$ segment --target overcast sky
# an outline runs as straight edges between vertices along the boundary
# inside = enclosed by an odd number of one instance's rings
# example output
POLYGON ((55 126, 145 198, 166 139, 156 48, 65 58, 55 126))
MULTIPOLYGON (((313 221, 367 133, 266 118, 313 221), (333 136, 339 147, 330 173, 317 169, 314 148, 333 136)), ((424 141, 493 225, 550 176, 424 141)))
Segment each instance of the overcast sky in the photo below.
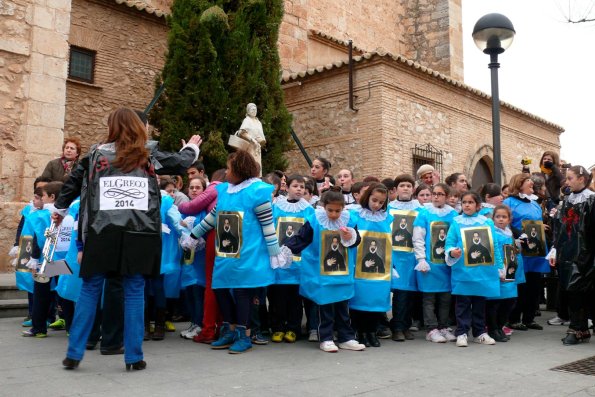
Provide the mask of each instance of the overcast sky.
POLYGON ((482 53, 474 44, 471 34, 476 21, 483 15, 494 12, 506 15, 515 27, 516 35, 511 47, 499 57, 500 64, 499 75, 500 99, 563 127, 565 131, 561 136, 561 157, 570 162, 588 167, 595 164, 595 133, 594 129, 595 103, 592 98, 595 94, 595 22, 569 25, 564 18, 568 13, 569 1, 573 15, 583 14, 595 1, 584 0, 463 0, 463 32, 465 83, 490 94, 489 56, 482 53))

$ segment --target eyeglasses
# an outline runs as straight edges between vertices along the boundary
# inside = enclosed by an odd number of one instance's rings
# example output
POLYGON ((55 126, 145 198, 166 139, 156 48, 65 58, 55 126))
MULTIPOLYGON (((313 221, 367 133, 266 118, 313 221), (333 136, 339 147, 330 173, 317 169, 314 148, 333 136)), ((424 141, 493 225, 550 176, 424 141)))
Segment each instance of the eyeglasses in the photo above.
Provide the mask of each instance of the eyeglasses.
POLYGON ((441 196, 446 196, 446 194, 441 192, 432 192, 432 196, 440 197, 441 196))

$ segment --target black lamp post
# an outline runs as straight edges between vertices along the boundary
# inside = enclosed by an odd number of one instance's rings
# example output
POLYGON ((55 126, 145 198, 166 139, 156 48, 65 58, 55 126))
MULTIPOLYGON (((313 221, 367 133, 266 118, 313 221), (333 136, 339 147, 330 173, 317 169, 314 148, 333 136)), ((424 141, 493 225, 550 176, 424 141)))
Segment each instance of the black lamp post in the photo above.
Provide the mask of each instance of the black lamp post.
POLYGON ((498 62, 498 55, 504 52, 512 43, 516 32, 511 22, 506 16, 496 13, 491 13, 480 18, 475 24, 472 35, 475 43, 478 48, 485 53, 490 55, 490 60, 489 67, 491 71, 492 116, 493 147, 494 155, 494 182, 501 185, 502 171, 501 156, 500 133, 500 108, 498 84, 498 69, 500 65, 498 62))

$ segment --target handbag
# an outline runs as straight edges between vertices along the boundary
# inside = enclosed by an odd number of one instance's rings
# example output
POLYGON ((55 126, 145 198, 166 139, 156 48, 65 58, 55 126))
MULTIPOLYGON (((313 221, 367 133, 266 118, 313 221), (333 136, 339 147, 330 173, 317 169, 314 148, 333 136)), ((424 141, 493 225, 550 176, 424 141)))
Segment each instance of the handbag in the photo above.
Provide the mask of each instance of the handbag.
POLYGON ((237 149, 239 149, 249 151, 251 146, 250 142, 244 139, 239 136, 240 130, 239 130, 234 133, 234 134, 229 136, 228 143, 228 145, 237 149))

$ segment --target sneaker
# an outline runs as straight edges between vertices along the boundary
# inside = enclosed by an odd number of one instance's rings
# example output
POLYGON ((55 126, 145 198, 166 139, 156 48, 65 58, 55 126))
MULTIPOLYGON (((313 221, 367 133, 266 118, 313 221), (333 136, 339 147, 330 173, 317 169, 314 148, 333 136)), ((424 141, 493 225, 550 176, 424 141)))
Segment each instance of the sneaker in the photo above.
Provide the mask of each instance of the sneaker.
POLYGON ((341 349, 357 351, 365 350, 365 345, 359 343, 355 340, 350 340, 345 342, 339 343, 339 348, 341 349))
POLYGON ((539 330, 543 330, 543 327, 539 324, 536 322, 532 322, 530 323, 525 325, 527 329, 539 330))
POLYGON ((452 342, 457 340, 457 338, 452 332, 449 328, 445 328, 440 330, 440 334, 449 342, 452 342))
POLYGON ((525 324, 518 322, 520 323, 515 323, 509 324, 509 328, 514 329, 512 330, 526 331, 528 330, 527 326, 525 324))
POLYGON ((286 332, 283 338, 284 341, 288 343, 295 343, 297 339, 297 335, 293 331, 289 331, 287 332, 286 332))
POLYGON ((32 327, 32 319, 28 319, 22 322, 22 327, 26 327, 28 328, 32 327))
POLYGON ((235 330, 230 330, 228 325, 223 329, 222 329, 220 338, 218 340, 211 343, 211 348, 217 350, 229 348, 235 341, 237 332, 236 334, 235 330))
POLYGON ((325 352, 334 353, 338 351, 338 348, 333 341, 323 341, 325 342, 321 342, 319 346, 321 350, 325 352))
POLYGON ((467 347, 468 345, 467 336, 466 334, 462 334, 457 337, 456 344, 457 347, 467 347))
POLYGON ((200 333, 193 337, 192 340, 197 343, 201 343, 210 344, 215 341, 217 340, 216 334, 217 333, 213 330, 202 329, 200 333))
POLYGON ((280 343, 282 342, 285 335, 285 333, 283 332, 274 332, 271 338, 271 341, 275 343, 280 343))
POLYGON ((588 329, 592 329, 593 327, 593 321, 590 319, 588 319, 588 329))
POLYGON ((201 327, 198 325, 194 324, 192 329, 188 330, 188 331, 184 336, 184 338, 189 340, 193 340, 195 336, 197 336, 201 331, 201 327))
POLYGON ((47 334, 45 333, 40 332, 36 332, 32 329, 24 331, 22 331, 22 336, 24 337, 28 337, 43 338, 47 337, 47 334))
POLYGON ((409 330, 415 332, 419 331, 420 327, 420 321, 416 320, 414 322, 413 320, 411 327, 410 326, 409 330))
POLYGON ((167 332, 175 332, 176 330, 175 325, 170 321, 165 321, 165 327, 167 332))
POLYGON ((398 342, 402 342, 406 340, 405 337, 404 332, 400 331, 394 331, 392 335, 392 340, 398 342))
POLYGON ((495 340, 486 333, 485 332, 479 336, 474 338, 473 341, 476 343, 487 345, 493 345, 496 343, 495 340))
POLYGON ((412 330, 404 330, 403 333, 405 337, 406 340, 414 340, 415 338, 414 334, 410 331, 412 330))
POLYGON ((308 341, 313 342, 317 342, 319 341, 318 332, 317 330, 310 330, 309 333, 308 341))
POLYGON ((561 319, 560 317, 556 316, 546 321, 548 325, 557 326, 565 326, 569 325, 570 322, 567 320, 561 319))
POLYGON ((52 323, 48 326, 50 329, 57 330, 65 330, 65 326, 66 324, 64 319, 59 318, 59 319, 52 323))
POLYGON ((447 340, 441 333, 438 329, 434 329, 430 331, 429 331, 426 336, 426 340, 429 341, 436 343, 443 343, 447 342, 447 340))
POLYGON ((509 337, 513 334, 514 330, 506 326, 504 326, 503 325, 502 330, 505 335, 505 336, 509 337))
POLYGON ((255 332, 251 337, 251 342, 257 345, 266 345, 270 342, 269 341, 266 337, 263 336, 261 332, 255 332))
POLYGON ((391 329, 385 326, 381 326, 377 331, 376 334, 377 338, 383 339, 387 339, 391 338, 392 334, 391 329))
POLYGON ((229 348, 228 353, 233 354, 240 354, 248 351, 252 349, 252 345, 250 337, 246 335, 246 331, 245 327, 237 327, 236 332, 236 338, 233 344, 229 348))
POLYGON ((194 328, 195 325, 192 323, 191 322, 187 329, 181 331, 180 333, 180 337, 185 338, 185 335, 194 328))

